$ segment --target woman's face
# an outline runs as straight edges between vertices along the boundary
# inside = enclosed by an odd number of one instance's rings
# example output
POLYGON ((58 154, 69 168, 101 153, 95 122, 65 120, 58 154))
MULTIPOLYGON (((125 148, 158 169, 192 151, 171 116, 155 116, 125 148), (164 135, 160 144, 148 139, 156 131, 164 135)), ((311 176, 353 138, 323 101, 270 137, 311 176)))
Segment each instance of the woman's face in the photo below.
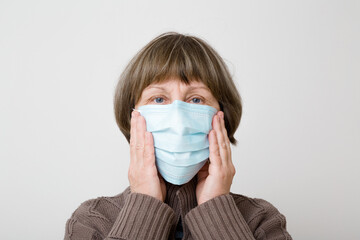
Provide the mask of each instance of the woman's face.
POLYGON ((139 106, 154 104, 158 105, 171 104, 174 100, 178 100, 189 103, 195 104, 199 104, 211 106, 215 108, 220 112, 220 107, 218 102, 209 89, 201 82, 193 81, 189 84, 186 84, 175 78, 175 79, 172 78, 160 83, 153 83, 143 90, 142 94, 138 102, 135 106, 136 110, 139 106))

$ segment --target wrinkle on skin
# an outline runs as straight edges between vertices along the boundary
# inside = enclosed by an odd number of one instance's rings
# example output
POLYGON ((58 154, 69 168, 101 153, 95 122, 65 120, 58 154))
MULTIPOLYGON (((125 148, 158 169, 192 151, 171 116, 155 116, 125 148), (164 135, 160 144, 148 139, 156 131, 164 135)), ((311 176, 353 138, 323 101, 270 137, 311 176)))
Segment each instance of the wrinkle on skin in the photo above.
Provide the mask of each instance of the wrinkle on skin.
POLYGON ((201 103, 192 103, 195 104, 201 104, 211 106, 220 111, 220 106, 217 100, 205 84, 201 82, 197 81, 192 81, 188 84, 186 84, 175 78, 175 79, 172 78, 160 83, 155 83, 150 85, 144 89, 140 98, 138 102, 135 106, 135 110, 139 107, 144 105, 155 104, 171 104, 173 101, 178 100, 191 103, 191 99, 196 98, 204 99, 201 103), (164 98, 164 103, 157 103, 151 100, 156 97, 164 98))

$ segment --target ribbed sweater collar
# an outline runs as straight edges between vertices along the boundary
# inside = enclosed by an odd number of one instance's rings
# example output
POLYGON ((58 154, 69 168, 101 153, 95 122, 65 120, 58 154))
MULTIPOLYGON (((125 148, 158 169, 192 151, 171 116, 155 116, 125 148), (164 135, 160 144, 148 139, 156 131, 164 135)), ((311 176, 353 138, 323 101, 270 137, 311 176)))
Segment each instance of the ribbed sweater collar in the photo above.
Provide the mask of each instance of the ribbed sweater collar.
POLYGON ((181 202, 182 212, 186 213, 193 208, 197 206, 196 193, 196 188, 197 182, 196 175, 192 180, 187 183, 183 185, 176 185, 166 182, 167 196, 166 194, 165 203, 166 203, 173 208, 174 208, 177 201, 178 200, 182 201, 181 202))
POLYGON ((166 182, 167 196, 166 194, 165 203, 168 204, 175 211, 177 223, 181 215, 182 223, 184 232, 184 238, 189 232, 187 227, 184 223, 185 216, 189 211, 197 206, 196 192, 197 178, 196 175, 192 180, 187 183, 183 185, 176 185, 166 182))

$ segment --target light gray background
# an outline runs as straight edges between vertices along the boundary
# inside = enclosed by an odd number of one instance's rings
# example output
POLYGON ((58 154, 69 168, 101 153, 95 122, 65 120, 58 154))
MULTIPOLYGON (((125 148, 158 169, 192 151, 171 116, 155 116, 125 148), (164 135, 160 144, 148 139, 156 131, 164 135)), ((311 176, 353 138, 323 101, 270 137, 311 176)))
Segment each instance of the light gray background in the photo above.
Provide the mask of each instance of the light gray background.
POLYGON ((114 196, 128 187, 127 172, 129 161, 128 144, 117 127, 113 114, 113 92, 118 77, 128 61, 143 46, 160 33, 171 30, 196 35, 208 41, 223 57, 229 66, 243 98, 244 112, 240 128, 237 132, 238 146, 233 148, 233 158, 237 171, 232 187, 233 192, 268 200, 287 217, 289 231, 294 239, 360 239, 359 209, 360 111, 360 72, 360 1, 287 1, 120 1, 6 1, 0 0, 0 185, 1 189, 0 218, 0 239, 63 239, 66 220, 83 201, 100 196, 114 196))

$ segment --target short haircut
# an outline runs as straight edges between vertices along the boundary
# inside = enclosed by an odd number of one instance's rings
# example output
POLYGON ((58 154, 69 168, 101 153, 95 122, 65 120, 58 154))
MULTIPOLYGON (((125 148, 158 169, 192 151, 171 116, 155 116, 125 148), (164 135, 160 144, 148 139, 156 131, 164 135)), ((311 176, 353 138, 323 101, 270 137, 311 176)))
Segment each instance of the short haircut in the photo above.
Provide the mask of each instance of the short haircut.
POLYGON ((199 81, 205 84, 219 103, 221 109, 224 113, 225 125, 230 142, 235 145, 237 141, 233 136, 240 123, 242 112, 242 107, 241 98, 238 92, 227 67, 223 60, 213 48, 203 40, 197 37, 172 32, 168 32, 158 36, 141 49, 131 60, 121 75, 115 90, 114 99, 114 111, 117 124, 129 143, 130 141, 130 129, 131 113, 133 108, 139 100, 144 89, 151 84, 165 81, 170 78, 175 78, 187 84, 193 81, 199 81))

